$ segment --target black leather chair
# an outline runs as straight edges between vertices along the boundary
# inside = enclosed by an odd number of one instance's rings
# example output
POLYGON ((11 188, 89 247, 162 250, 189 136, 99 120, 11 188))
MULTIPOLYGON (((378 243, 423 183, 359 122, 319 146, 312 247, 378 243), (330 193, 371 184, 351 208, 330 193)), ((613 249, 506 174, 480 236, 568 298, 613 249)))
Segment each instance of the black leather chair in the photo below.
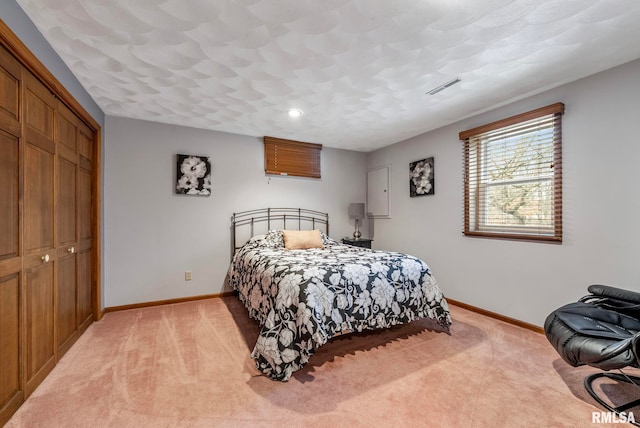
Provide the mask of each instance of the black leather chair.
POLYGON ((640 398, 615 407, 607 402, 595 392, 592 384, 597 378, 605 377, 619 382, 640 384, 640 377, 625 374, 621 369, 628 367, 640 368, 640 293, 602 285, 592 285, 587 288, 590 294, 573 303, 561 307, 550 314, 545 321, 544 328, 547 338, 565 362, 575 367, 583 365, 588 365, 604 371, 586 376, 584 383, 586 389, 592 397, 606 409, 618 413, 625 412, 633 407, 640 405, 640 398), (609 373, 615 369, 621 373, 609 373))

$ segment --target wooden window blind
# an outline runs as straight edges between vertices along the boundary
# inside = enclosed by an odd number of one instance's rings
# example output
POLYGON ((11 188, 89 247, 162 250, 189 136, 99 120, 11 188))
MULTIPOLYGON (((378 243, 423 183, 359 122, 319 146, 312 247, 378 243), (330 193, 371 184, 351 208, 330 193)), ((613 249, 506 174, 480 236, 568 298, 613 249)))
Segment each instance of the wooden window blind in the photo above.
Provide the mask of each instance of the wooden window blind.
POLYGON ((552 105, 462 132, 458 136, 464 143, 463 157, 464 167, 464 235, 473 236, 558 242, 562 242, 562 181, 561 118, 564 112, 564 104, 557 103, 552 105))
POLYGON ((265 172, 269 174, 286 175, 315 178, 321 178, 321 161, 320 163, 322 145, 276 138, 264 136, 265 162, 265 172))

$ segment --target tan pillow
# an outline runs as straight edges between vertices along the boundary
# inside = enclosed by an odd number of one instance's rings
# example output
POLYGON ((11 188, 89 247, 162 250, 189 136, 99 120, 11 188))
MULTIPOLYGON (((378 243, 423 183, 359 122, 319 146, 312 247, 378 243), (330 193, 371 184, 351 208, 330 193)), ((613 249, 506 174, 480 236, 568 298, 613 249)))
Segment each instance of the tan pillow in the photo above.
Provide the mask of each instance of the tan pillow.
POLYGON ((286 249, 299 249, 322 248, 324 247, 322 238, 319 230, 309 230, 305 231, 291 230, 283 230, 284 241, 286 249))

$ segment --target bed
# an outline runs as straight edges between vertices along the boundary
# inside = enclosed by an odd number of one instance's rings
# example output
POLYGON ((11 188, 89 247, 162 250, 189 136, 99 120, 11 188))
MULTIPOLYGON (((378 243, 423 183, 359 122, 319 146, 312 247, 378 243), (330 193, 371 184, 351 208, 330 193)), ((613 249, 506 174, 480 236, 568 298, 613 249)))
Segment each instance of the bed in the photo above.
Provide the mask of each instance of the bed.
POLYGON ((433 320, 448 333, 451 319, 447 303, 430 270, 424 261, 406 254, 344 245, 329 237, 329 221, 326 213, 303 209, 269 208, 232 214, 231 222, 232 244, 232 259, 229 270, 229 284, 234 289, 252 317, 260 323, 260 333, 251 355, 258 369, 274 380, 287 381, 294 372, 303 368, 318 348, 334 337, 347 333, 386 328, 425 317, 433 320))

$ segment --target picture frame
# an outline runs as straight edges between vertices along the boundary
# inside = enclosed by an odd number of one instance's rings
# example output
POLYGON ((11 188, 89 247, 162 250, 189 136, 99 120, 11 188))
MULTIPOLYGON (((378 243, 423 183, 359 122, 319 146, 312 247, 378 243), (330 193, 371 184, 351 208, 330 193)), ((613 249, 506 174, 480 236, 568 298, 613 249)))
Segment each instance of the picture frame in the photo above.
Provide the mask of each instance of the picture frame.
POLYGON ((195 155, 177 154, 176 180, 175 189, 176 194, 204 196, 211 196, 211 162, 209 157, 195 155))
POLYGON ((432 195, 435 193, 434 164, 434 157, 429 157, 424 159, 412 162, 409 165, 409 183, 410 197, 432 195))

